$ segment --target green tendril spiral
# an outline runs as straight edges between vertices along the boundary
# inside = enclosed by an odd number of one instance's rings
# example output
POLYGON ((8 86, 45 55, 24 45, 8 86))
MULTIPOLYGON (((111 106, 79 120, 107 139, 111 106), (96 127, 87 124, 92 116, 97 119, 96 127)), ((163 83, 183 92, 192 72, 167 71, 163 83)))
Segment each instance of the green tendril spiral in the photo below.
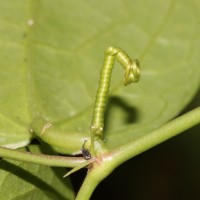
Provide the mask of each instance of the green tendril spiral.
POLYGON ((124 80, 124 84, 125 86, 132 83, 138 82, 140 77, 140 65, 138 60, 136 59, 132 59, 123 51, 119 48, 111 47, 109 47, 105 52, 104 64, 103 65, 100 73, 100 77, 99 86, 97 91, 95 104, 94 107, 92 120, 91 127, 91 138, 94 138, 94 136, 99 136, 101 139, 103 135, 104 121, 104 115, 106 104, 107 97, 109 90, 111 78, 112 70, 114 65, 115 59, 124 67, 125 71, 124 80))

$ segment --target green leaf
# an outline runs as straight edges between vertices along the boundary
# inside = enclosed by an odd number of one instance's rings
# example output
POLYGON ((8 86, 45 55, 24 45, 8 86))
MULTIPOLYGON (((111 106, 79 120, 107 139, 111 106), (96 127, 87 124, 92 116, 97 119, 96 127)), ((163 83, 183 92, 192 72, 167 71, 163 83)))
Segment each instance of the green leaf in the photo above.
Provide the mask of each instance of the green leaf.
MULTIPOLYGON (((0 160, 0 182, 1 200, 7 200, 11 199, 22 200, 28 200, 26 199, 36 200, 40 199, 45 200, 50 200, 50 199, 54 200, 58 199, 59 200, 65 200, 74 199, 74 194, 70 183, 68 179, 64 179, 62 178, 65 172, 65 169, 55 168, 50 168, 46 166, 38 165, 30 163, 8 160, 0 160)), ((41 153, 36 145, 30 147, 31 152, 41 153)))
MULTIPOLYGON (((23 146, 30 142, 32 136, 29 132, 29 126, 35 116, 42 116, 66 131, 80 132, 77 138, 82 141, 82 137, 88 136, 94 100, 98 82, 100 69, 103 61, 104 51, 108 46, 113 45, 123 49, 134 58, 139 58, 142 68, 142 77, 140 83, 124 88, 123 84, 123 74, 122 69, 114 69, 106 118, 106 128, 105 137, 108 148, 116 147, 147 133, 174 117, 190 102, 199 86, 200 74, 199 61, 200 43, 199 36, 200 28, 198 24, 200 6, 197 0, 165 1, 154 0, 150 2, 144 0, 108 1, 81 1, 49 0, 37 1, 15 0, 1 2, 0 11, 0 46, 1 50, 0 61, 0 144, 15 147, 23 146)), ((77 151, 82 147, 77 146, 77 151)))

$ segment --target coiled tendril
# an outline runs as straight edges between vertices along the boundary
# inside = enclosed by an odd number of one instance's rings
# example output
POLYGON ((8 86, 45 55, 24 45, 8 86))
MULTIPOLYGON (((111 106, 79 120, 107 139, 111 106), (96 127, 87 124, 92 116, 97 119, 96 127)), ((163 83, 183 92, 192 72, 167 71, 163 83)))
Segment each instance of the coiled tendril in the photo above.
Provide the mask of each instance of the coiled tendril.
POLYGON ((91 126, 91 139, 95 136, 100 136, 101 139, 103 135, 104 121, 104 115, 107 97, 109 90, 111 78, 112 70, 114 65, 115 59, 124 67, 125 71, 124 80, 124 84, 125 86, 132 83, 138 82, 140 77, 140 65, 138 60, 136 59, 132 59, 123 51, 119 48, 112 47, 108 47, 106 51, 105 52, 104 64, 103 65, 100 73, 100 77, 99 86, 97 91, 93 114, 91 126))

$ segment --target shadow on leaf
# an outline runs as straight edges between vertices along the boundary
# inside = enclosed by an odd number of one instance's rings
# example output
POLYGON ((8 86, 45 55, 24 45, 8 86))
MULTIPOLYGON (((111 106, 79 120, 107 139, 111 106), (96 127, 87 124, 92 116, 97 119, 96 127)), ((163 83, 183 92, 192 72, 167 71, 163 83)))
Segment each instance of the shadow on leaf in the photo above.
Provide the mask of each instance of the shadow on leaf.
POLYGON ((107 125, 109 125, 110 120, 114 120, 111 118, 113 118, 112 114, 115 109, 121 109, 124 114, 125 112, 124 118, 122 115, 121 117, 122 123, 127 124, 132 124, 136 122, 137 120, 138 113, 135 107, 134 107, 127 102, 123 99, 119 97, 115 96, 113 96, 109 98, 108 101, 106 108, 105 117, 105 131, 107 127, 107 125))

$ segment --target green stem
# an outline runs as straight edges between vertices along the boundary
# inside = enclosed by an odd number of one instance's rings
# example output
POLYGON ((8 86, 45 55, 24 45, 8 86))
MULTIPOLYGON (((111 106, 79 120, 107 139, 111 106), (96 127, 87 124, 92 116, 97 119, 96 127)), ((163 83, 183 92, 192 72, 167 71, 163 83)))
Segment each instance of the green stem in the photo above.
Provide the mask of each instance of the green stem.
POLYGON ((115 156, 113 163, 115 167, 119 165, 129 159, 153 147, 175 136, 192 127, 200 123, 200 107, 197 108, 171 121, 157 129, 133 141, 118 148, 112 150, 115 156))
POLYGON ((85 137, 83 138, 81 133, 75 132, 69 132, 60 130, 60 129, 47 121, 43 118, 41 117, 37 117, 39 118, 35 118, 32 123, 30 129, 31 127, 30 131, 35 134, 41 139, 45 142, 49 144, 57 152, 65 154, 76 154, 81 151, 80 150, 81 147, 84 142, 84 140, 88 140, 90 138, 85 137))
POLYGON ((94 190, 101 181, 105 178, 117 167, 129 159, 169 139, 194 126, 200 123, 200 107, 199 107, 179 117, 157 129, 144 136, 138 139, 120 147, 107 152, 103 154, 96 158, 96 162, 93 163, 92 167, 89 171, 81 187, 77 196, 76 200, 89 200, 94 190))
POLYGON ((101 179, 96 179, 96 173, 97 171, 95 172, 96 169, 88 172, 86 177, 76 197, 76 200, 89 200, 92 194, 99 183, 100 183, 101 179))
POLYGON ((76 167, 85 162, 86 162, 84 158, 82 157, 75 157, 57 156, 40 154, 36 154, 28 152, 18 151, 20 150, 15 150, 3 147, 0 147, 0 157, 16 160, 21 161, 27 162, 44 165, 48 166, 61 167, 76 167))

